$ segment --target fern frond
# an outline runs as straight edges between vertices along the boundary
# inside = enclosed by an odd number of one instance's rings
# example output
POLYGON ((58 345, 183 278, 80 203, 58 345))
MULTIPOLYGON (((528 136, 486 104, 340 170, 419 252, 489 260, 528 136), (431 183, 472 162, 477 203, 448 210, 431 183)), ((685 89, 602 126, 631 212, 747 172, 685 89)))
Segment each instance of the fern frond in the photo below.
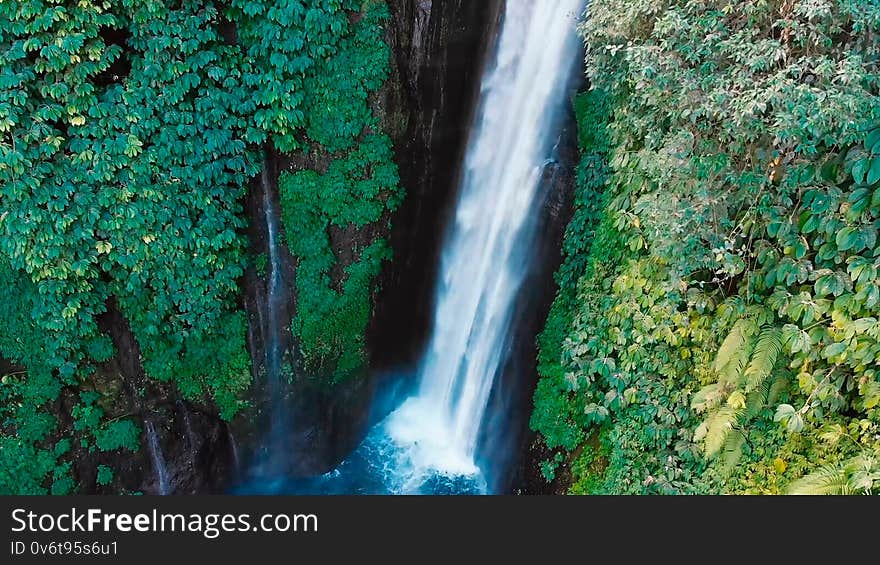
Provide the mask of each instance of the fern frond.
POLYGON ((848 494, 851 490, 849 487, 849 479, 847 471, 843 466, 837 465, 826 465, 811 473, 791 483, 786 490, 787 494, 796 495, 827 495, 848 494))
POLYGON ((707 419, 707 426, 705 438, 704 449, 706 457, 712 457, 720 451, 738 419, 741 411, 734 408, 726 404, 710 415, 707 419))
POLYGON ((727 436, 724 442, 721 454, 722 467, 722 471, 725 475, 729 475, 742 457, 742 449, 746 440, 745 436, 740 430, 734 429, 727 436))
POLYGON ((749 420, 758 416, 763 408, 766 406, 766 386, 747 394, 744 415, 745 419, 749 420))
POLYGON ((788 387, 788 380, 785 374, 780 372, 771 373, 755 390, 753 390, 747 396, 747 400, 746 413, 749 418, 757 417, 765 407, 774 405, 782 392, 788 387))
POLYGON ((751 356, 751 361, 745 371, 745 392, 752 392, 762 386, 773 370, 782 348, 782 331, 776 327, 766 327, 760 333, 751 356))
POLYGON ((765 396, 765 401, 767 405, 771 405, 775 404, 781 393, 787 389, 788 385, 788 379, 782 374, 776 374, 766 381, 765 382, 767 390, 765 396))
POLYGON ((693 437, 694 442, 699 442, 703 441, 706 436, 708 429, 708 421, 704 419, 698 426, 695 430, 693 437))
POLYGON ((751 337, 754 332, 754 323, 748 319, 741 319, 736 322, 728 335, 724 340, 719 348, 714 365, 715 370, 719 373, 721 382, 734 384, 738 384, 744 368, 751 355, 752 341, 751 337))
POLYGON ((722 343, 717 352, 714 364, 715 370, 720 373, 729 364, 737 350, 743 347, 747 339, 745 328, 746 325, 745 320, 738 320, 722 343))
POLYGON ((720 402, 724 395, 723 386, 719 383, 713 383, 702 388, 692 397, 691 406, 696 412, 702 412, 710 410, 716 407, 720 402))

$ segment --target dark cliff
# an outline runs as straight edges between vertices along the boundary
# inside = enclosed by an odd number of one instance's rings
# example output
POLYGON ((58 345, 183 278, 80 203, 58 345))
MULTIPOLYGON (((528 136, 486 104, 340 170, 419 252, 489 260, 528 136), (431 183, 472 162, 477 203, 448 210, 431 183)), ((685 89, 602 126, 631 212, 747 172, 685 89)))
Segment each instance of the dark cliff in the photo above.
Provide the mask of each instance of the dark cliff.
MULTIPOLYGON (((393 143, 395 158, 406 197, 387 224, 370 228, 388 239, 394 254, 379 277, 366 344, 371 372, 335 385, 293 369, 292 383, 281 401, 285 404, 287 435, 285 468, 272 470, 295 476, 315 475, 331 468, 356 446, 369 422, 375 393, 385 369, 410 366, 416 359, 425 338, 432 305, 432 288, 445 218, 455 198, 457 167, 462 155, 479 82, 483 56, 494 30, 500 2, 434 2, 422 0, 391 0, 392 17, 385 34, 393 54, 390 75, 382 89, 371 97, 371 106, 393 143)), ((244 461, 259 459, 269 416, 270 396, 264 377, 266 335, 269 329, 266 275, 251 267, 243 279, 243 306, 249 314, 248 342, 254 364, 254 407, 236 419, 232 427, 242 446, 244 461)), ((245 207, 249 218, 248 236, 254 257, 268 252, 263 192, 267 189, 278 210, 278 173, 323 166, 310 155, 286 155, 268 151, 265 160, 266 178, 253 179, 245 207)), ((297 367, 296 343, 288 328, 296 310, 293 282, 296 274, 295 259, 282 248, 280 260, 285 286, 279 323, 285 365, 297 367)), ((365 230, 333 230, 329 233, 340 272, 362 238, 376 235, 365 230)))

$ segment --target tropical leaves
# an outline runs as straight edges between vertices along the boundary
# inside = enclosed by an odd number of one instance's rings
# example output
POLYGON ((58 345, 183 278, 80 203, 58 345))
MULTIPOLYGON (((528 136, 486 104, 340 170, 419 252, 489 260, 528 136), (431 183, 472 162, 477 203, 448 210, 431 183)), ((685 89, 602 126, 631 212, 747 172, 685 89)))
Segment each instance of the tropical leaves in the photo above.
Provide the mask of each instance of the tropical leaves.
POLYGON ((743 448, 747 441, 745 432, 741 429, 733 429, 727 434, 719 456, 721 463, 721 469, 726 474, 730 473, 741 459, 743 452, 743 448))
MULTIPOLYGON (((323 145, 334 163, 326 186, 346 187, 345 196, 308 194, 311 204, 325 213, 301 243, 326 242, 329 223, 345 227, 375 222, 401 200, 390 140, 382 133, 368 101, 389 75, 389 51, 383 32, 388 13, 385 2, 236 0, 220 5, 165 2, 74 2, 64 6, 24 0, 0 3, 0 279, 21 279, 33 286, 33 300, 6 300, 10 337, 0 336, 0 355, 27 367, 29 389, 21 401, 2 403, 0 441, 9 453, 28 453, 34 483, 41 485, 57 454, 45 450, 35 430, 47 435, 50 411, 42 409, 64 387, 88 389, 95 365, 113 357, 112 347, 96 322, 110 302, 117 306, 136 336, 145 372, 156 380, 172 383, 186 397, 211 404, 227 420, 244 405, 241 396, 252 380, 245 340, 247 322, 235 299, 246 262, 243 199, 266 142, 283 151, 323 145), (10 443, 31 442, 14 452, 10 443), (225 33, 234 27, 234 42, 225 33)), ((327 329, 328 343, 349 373, 363 362, 364 334, 376 272, 390 252, 378 236, 344 272, 342 306, 334 302, 336 291, 325 284, 328 267, 299 269, 298 275, 324 287, 316 302, 333 305, 332 317, 310 304, 303 305, 314 329, 327 329)), ((138 440, 136 432, 120 422, 105 427, 90 419, 98 444, 108 448, 138 440)), ((336 260, 329 246, 310 253, 319 260, 336 260)))
POLYGON ((722 383, 713 383, 702 388, 692 397, 691 406, 696 412, 705 412, 714 409, 726 396, 727 392, 722 383))
POLYGON ((313 110, 307 117, 306 133, 311 141, 327 155, 326 171, 320 172, 308 169, 282 173, 278 179, 287 247, 298 260, 296 279, 297 309, 291 329, 299 344, 302 363, 306 371, 338 381, 358 374, 366 360, 365 330, 369 320, 375 280, 384 261, 390 258, 390 251, 381 230, 369 230, 375 233, 349 264, 340 265, 328 234, 330 226, 361 228, 376 222, 399 205, 402 195, 391 139, 380 130, 367 98, 384 82, 388 73, 389 47, 383 42, 384 24, 389 17, 385 3, 366 4, 358 21, 339 38, 335 54, 316 64, 315 75, 305 82, 306 102, 313 110), (331 281, 330 271, 334 269, 345 274, 341 280, 331 281))
POLYGON ((880 143, 877 142, 880 138, 880 124, 875 124, 873 128, 869 129, 866 133, 864 145, 861 147, 856 147, 848 157, 848 162, 853 178, 857 184, 862 184, 870 186, 876 185, 880 180, 880 143))
POLYGON ((648 12, 626 2, 593 3, 583 26, 591 87, 607 95, 609 120, 579 119, 581 130, 607 146, 603 213, 578 203, 575 226, 596 220, 597 229, 566 248, 579 281, 566 270, 550 328, 563 346, 542 351, 542 375, 533 423, 551 445, 573 451, 598 428, 583 409, 600 404, 610 391, 627 400, 626 407, 612 406, 601 427, 613 438, 604 488, 613 492, 703 489, 713 492, 778 492, 806 469, 849 457, 851 447, 825 444, 819 431, 828 420, 839 423, 866 443, 878 443, 880 408, 877 364, 880 359, 878 229, 880 225, 880 135, 877 56, 878 9, 873 2, 821 2, 825 17, 803 17, 779 45, 779 11, 761 9, 756 2, 728 3, 723 11, 708 13, 700 3, 672 1, 648 12), (590 372, 591 357, 614 358, 617 368, 608 375, 590 372), (695 439, 703 459, 711 457, 710 465, 692 460, 695 439), (794 48, 808 36, 814 49, 794 48), (728 478, 716 471, 744 467, 728 478), (580 384, 576 392, 566 384, 565 375, 580 384))
POLYGON ((714 364, 714 369, 721 377, 723 382, 730 383, 738 382, 750 357, 753 344, 752 338, 757 328, 752 320, 744 318, 737 321, 719 348, 714 364))
POLYGON ((804 426, 804 421, 802 412, 796 409, 789 404, 780 404, 777 408, 773 418, 775 422, 780 422, 784 424, 789 432, 795 433, 801 431, 804 426))
MULTIPOLYGON (((709 415, 705 421, 706 427, 705 427, 704 450, 707 457, 711 457, 717 454, 724 445, 727 440, 729 435, 735 428, 739 426, 739 419, 742 414, 742 409, 727 405, 720 408, 709 415)), ((695 439, 699 437, 698 434, 695 439)))
POLYGON ((791 483, 787 489, 787 494, 802 495, 827 495, 832 494, 843 495, 852 493, 847 472, 845 466, 837 465, 826 465, 821 467, 812 473, 791 483))
POLYGON ((744 389, 748 393, 763 387, 774 368, 782 348, 782 330, 775 327, 765 327, 760 333, 751 356, 751 360, 744 373, 745 384, 744 389))
POLYGON ((696 412, 707 412, 707 415, 695 432, 694 441, 703 441, 703 452, 708 459, 724 451, 724 467, 729 467, 738 460, 745 438, 743 431, 748 422, 765 404, 771 395, 771 391, 779 381, 779 376, 772 376, 783 346, 783 330, 775 326, 765 326, 759 329, 754 321, 747 317, 737 320, 719 348, 713 366, 719 377, 718 382, 704 386, 692 397, 691 406, 696 412))
POLYGON ((783 343, 788 349, 790 353, 795 354, 801 352, 808 352, 812 344, 812 340, 809 333, 794 324, 785 324, 782 329, 782 337, 783 343))
POLYGON ((877 451, 863 450, 862 452, 840 464, 833 464, 825 465, 805 476, 792 482, 787 489, 787 494, 804 495, 836 495, 859 494, 872 494, 880 488, 880 455, 877 451))

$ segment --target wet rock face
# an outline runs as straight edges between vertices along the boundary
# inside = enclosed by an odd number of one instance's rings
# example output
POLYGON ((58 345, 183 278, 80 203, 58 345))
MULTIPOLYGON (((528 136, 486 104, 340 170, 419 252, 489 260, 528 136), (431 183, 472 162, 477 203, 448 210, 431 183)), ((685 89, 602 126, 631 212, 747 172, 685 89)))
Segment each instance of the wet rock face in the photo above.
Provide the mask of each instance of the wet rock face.
MULTIPOLYGON (((460 164, 464 155, 486 53, 494 36, 504 0, 388 0, 393 15, 386 36, 394 54, 388 82, 370 101, 393 142, 406 199, 392 217, 388 238, 395 257, 383 267, 367 339, 372 375, 337 385, 296 377, 285 399, 290 416, 290 454, 285 472, 293 476, 311 476, 330 470, 354 448, 367 428, 381 376, 395 369, 398 376, 417 364, 430 329, 435 283, 444 228, 455 205, 460 164)), ((117 413, 133 414, 143 429, 139 453, 79 454, 75 470, 85 492, 131 492, 158 493, 162 490, 146 422, 151 421, 168 489, 175 494, 222 492, 237 484, 263 444, 269 399, 263 381, 268 320, 266 275, 250 267, 242 280, 241 306, 249 318, 248 345, 254 365, 253 407, 227 426, 208 406, 197 406, 180 400, 173 388, 147 379, 143 373, 138 346, 124 318, 112 308, 100 323, 115 343, 120 355, 101 370, 127 390, 117 413), (113 482, 106 486, 95 485, 97 465, 106 463, 117 471, 113 482)), ((547 197, 542 220, 542 243, 536 250, 535 272, 525 286, 543 290, 522 296, 523 311, 534 312, 516 323, 515 350, 492 400, 492 416, 502 425, 517 429, 503 450, 520 456, 530 441, 526 428, 534 382, 534 336, 540 330, 553 296, 552 273, 557 265, 562 231, 568 219, 573 185, 571 139, 561 141, 557 161, 546 168, 547 197), (504 420, 515 413, 515 422, 504 420)), ((255 257, 267 251, 267 237, 260 178, 255 178, 244 204, 249 223, 247 236, 255 257)), ((295 345, 288 329, 296 308, 295 288, 289 283, 281 325, 284 363, 295 367, 295 345)), ((270 188, 277 207, 277 175, 280 170, 321 165, 297 162, 291 156, 268 153, 270 188)), ((534 464, 507 461, 502 464, 518 470, 497 487, 506 491, 523 482, 534 464)), ((338 257, 345 258, 360 234, 338 230, 330 235, 338 257)), ((282 244, 280 264, 286 281, 295 281, 295 261, 282 244)))
POLYGON ((90 464, 81 465, 80 479, 83 485, 94 485, 86 489, 87 493, 141 492, 145 494, 198 494, 221 493, 226 489, 229 477, 234 476, 235 472, 226 425, 215 416, 201 411, 182 401, 152 406, 141 422, 141 449, 136 455, 100 455, 90 464), (109 486, 96 485, 96 464, 109 464, 116 470, 114 481, 109 486), (156 468, 156 459, 150 452, 150 439, 145 424, 149 420, 156 435, 156 444, 167 485, 160 485, 160 470, 156 468))
MULTIPOLYGON (((384 87, 371 98, 371 105, 394 144, 395 158, 406 195, 402 207, 390 217, 391 231, 380 234, 388 237, 395 256, 380 276, 367 342, 370 366, 386 367, 414 362, 427 332, 437 259, 446 212, 454 202, 457 168, 462 156, 481 69, 483 48, 491 35, 500 2, 390 0, 392 19, 385 34, 393 55, 389 78, 384 87)), ((286 398, 290 456, 285 459, 283 472, 291 477, 321 474, 336 465, 358 444, 367 426, 377 382, 373 374, 334 385, 296 375, 286 398)), ((267 315, 265 275, 250 269, 243 280, 243 306, 249 314, 249 346, 255 369, 254 410, 233 422, 233 431, 240 444, 245 468, 259 459, 269 401, 263 386, 267 315)), ((265 219, 260 201, 252 193, 245 203, 252 254, 266 253, 265 219)), ((361 238, 375 234, 335 229, 330 235, 335 254, 342 264, 361 238)), ((297 160, 297 156, 276 155, 271 189, 277 196, 277 171, 318 166, 297 160)), ((284 249, 285 281, 295 281, 295 261, 284 249)), ((285 363, 296 367, 294 344, 285 346, 285 363)), ((284 317, 288 322, 296 312, 293 284, 287 290, 292 308, 284 317)))
MULTIPOLYGON (((395 259, 385 265, 367 339, 371 365, 381 368, 414 364, 427 336, 443 226, 454 204, 459 164, 463 155, 485 51, 497 23, 501 0, 388 0, 393 16, 386 35, 394 55, 388 82, 371 102, 391 138, 407 199, 391 219, 390 242, 395 259)), ((173 387, 147 378, 141 365, 139 346, 123 315, 111 303, 98 324, 112 338, 119 355, 99 369, 102 385, 119 389, 117 406, 107 407, 108 417, 131 417, 142 427, 140 452, 91 453, 81 449, 73 453, 74 471, 82 493, 161 492, 152 444, 160 452, 168 491, 178 494, 223 492, 235 483, 262 439, 261 423, 267 399, 259 380, 265 357, 267 288, 264 274, 251 269, 243 276, 241 306, 249 316, 248 344, 254 363, 253 409, 227 426, 211 407, 184 402, 173 387), (102 486, 95 483, 99 464, 114 468, 113 482, 102 486)), ((298 378, 289 394, 292 415, 290 474, 315 475, 334 467, 359 441, 367 425, 377 381, 369 377, 334 386, 298 378)), ((266 235, 258 176, 244 204, 249 221, 248 238, 255 256, 266 251, 266 235)), ((285 362, 295 364, 289 326, 296 307, 293 285, 289 285, 282 340, 286 353, 285 362)), ((299 166, 287 156, 270 154, 273 197, 277 199, 277 171, 299 166)), ((341 231, 331 234, 338 256, 343 257, 359 235, 341 231)), ((281 262, 286 281, 295 281, 295 261, 281 245, 281 262)), ((73 394, 63 394, 56 412, 69 415, 76 398, 73 394)), ((61 421, 62 428, 72 426, 72 421, 61 421)))
MULTIPOLYGON (((227 426, 214 415, 204 412, 185 402, 177 401, 173 405, 167 404, 152 413, 170 486, 175 494, 191 494, 221 492, 226 488, 226 478, 235 475, 234 463, 227 426)), ((158 491, 157 470, 151 469, 150 480, 144 487, 154 492, 158 491)))
MULTIPOLYGON (((76 477, 84 494, 134 493, 159 494, 161 490, 176 494, 216 493, 224 490, 230 477, 234 476, 234 460, 227 426, 210 407, 194 405, 181 399, 173 387, 147 379, 141 364, 139 346, 125 319, 111 300, 105 314, 99 317, 99 327, 110 336, 117 350, 117 356, 97 370, 96 383, 102 387, 111 387, 117 390, 115 405, 104 407, 109 418, 120 417, 132 418, 141 428, 140 449, 136 454, 121 449, 113 452, 89 452, 79 447, 74 456, 76 477), (154 444, 162 463, 166 486, 160 489, 156 459, 151 456, 149 427, 155 432, 154 444), (99 465, 106 465, 114 470, 114 478, 109 485, 97 485, 97 470, 99 465)), ((69 416, 75 400, 74 395, 65 393, 60 397, 57 413, 69 416)), ((72 421, 61 420, 62 427, 72 427, 72 421)))
POLYGON ((477 97, 485 53, 493 37, 500 13, 501 0, 474 1, 470 0, 391 0, 393 24, 389 40, 395 56, 396 122, 407 126, 394 137, 396 158, 402 183, 407 192, 403 205, 393 216, 390 243, 395 255, 380 277, 380 288, 368 337, 372 365, 380 372, 384 369, 408 369, 417 362, 428 336, 443 231, 455 203, 459 170, 477 97))

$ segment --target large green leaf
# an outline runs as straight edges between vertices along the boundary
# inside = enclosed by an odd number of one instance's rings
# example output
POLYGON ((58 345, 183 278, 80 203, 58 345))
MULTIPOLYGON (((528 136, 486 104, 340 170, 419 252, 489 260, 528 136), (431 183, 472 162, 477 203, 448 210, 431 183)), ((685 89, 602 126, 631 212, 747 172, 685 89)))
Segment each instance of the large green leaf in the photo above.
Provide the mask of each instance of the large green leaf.
POLYGON ((867 171, 867 174, 865 182, 869 185, 873 185, 879 181, 880 181, 880 154, 876 154, 873 158, 867 171))

